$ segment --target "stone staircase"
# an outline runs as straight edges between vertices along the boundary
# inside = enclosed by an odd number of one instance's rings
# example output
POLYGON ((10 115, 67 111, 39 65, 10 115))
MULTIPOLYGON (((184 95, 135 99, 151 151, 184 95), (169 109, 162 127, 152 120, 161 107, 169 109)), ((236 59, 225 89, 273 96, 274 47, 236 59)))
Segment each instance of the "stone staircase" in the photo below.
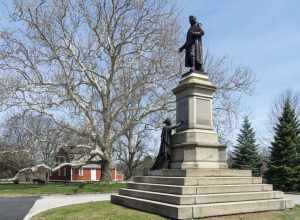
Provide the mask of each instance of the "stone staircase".
POLYGON ((161 215, 173 219, 196 219, 205 217, 267 211, 282 210, 294 207, 293 201, 282 198, 284 194, 278 191, 273 191, 272 185, 266 184, 262 184, 262 179, 259 177, 252 177, 251 171, 247 170, 217 169, 191 168, 189 169, 168 169, 149 173, 149 176, 140 176, 134 177, 133 182, 128 184, 128 189, 119 189, 119 195, 111 195, 111 202, 117 204, 161 215))

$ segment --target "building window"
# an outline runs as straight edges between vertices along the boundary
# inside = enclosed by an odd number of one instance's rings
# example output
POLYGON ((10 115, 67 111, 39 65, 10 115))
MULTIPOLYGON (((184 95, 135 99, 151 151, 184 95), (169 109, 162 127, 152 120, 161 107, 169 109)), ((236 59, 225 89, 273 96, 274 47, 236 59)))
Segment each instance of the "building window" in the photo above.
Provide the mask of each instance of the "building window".
POLYGON ((66 176, 66 171, 67 171, 65 167, 64 169, 64 176, 66 176))
POLYGON ((83 169, 82 166, 79 170, 79 176, 83 176, 83 169))

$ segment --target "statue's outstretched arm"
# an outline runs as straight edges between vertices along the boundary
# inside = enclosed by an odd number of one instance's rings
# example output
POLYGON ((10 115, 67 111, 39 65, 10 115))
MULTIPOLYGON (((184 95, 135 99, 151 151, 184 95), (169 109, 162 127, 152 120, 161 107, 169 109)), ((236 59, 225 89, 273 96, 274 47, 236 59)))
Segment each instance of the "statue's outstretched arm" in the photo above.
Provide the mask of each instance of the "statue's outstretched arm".
POLYGON ((183 46, 179 48, 180 53, 181 52, 185 49, 186 49, 187 45, 187 42, 185 42, 183 46))
POLYGON ((183 126, 181 125, 185 122, 181 121, 180 122, 170 127, 171 129, 175 129, 181 127, 179 126, 183 126))

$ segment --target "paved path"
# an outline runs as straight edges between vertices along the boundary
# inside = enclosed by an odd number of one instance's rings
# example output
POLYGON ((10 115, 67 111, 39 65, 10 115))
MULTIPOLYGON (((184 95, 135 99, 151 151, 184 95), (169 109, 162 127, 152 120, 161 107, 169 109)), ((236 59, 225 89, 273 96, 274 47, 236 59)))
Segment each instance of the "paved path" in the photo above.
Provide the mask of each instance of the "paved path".
POLYGON ((285 197, 290 199, 294 200, 295 204, 300 205, 300 195, 285 194, 285 197))
POLYGON ((0 220, 22 220, 24 217, 28 212, 38 198, 39 197, 20 197, 16 198, 0 198, 0 220))
POLYGON ((110 199, 111 193, 99 193, 97 194, 87 194, 67 195, 58 195, 44 196, 37 200, 24 219, 25 220, 30 220, 32 216, 33 216, 41 212, 51 209, 63 206, 90 202, 99 201, 109 201, 110 199))
MULTIPOLYGON (((13 198, 0 198, 0 220, 22 220, 22 217, 25 220, 30 220, 32 216, 44 211, 54 208, 75 204, 85 203, 89 202, 98 201, 110 201, 110 192, 105 194, 88 194, 66 195, 60 195, 44 196, 40 198, 35 197, 13 198)), ((289 198, 294 200, 296 204, 300 205, 300 195, 296 195, 286 194, 286 198, 289 198)))

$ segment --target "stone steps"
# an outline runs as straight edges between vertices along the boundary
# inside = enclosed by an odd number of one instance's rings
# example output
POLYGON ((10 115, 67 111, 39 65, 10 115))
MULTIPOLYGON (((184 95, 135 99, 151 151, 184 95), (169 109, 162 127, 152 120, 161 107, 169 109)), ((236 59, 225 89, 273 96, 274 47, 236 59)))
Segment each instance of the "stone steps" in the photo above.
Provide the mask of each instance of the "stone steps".
POLYGON ((137 176, 133 178, 133 181, 137 183, 150 183, 154 184, 175 185, 194 186, 207 185, 231 185, 252 184, 261 184, 262 182, 262 178, 260 177, 172 177, 152 176, 137 176))
POLYGON ((194 219, 215 216, 255 212, 279 210, 283 210, 294 206, 291 200, 283 199, 283 192, 273 191, 272 185, 266 184, 262 184, 262 177, 251 177, 251 171, 245 170, 190 168, 192 169, 179 170, 173 169, 150 172, 151 176, 138 176, 133 178, 133 182, 128 183, 128 189, 119 189, 119 195, 114 195, 110 198, 113 203, 154 213, 174 219, 194 219))
POLYGON ((278 191, 256 192, 229 193, 217 194, 193 195, 180 195, 161 193, 146 191, 130 189, 120 189, 119 192, 120 195, 132 197, 145 199, 150 200, 163 202, 178 205, 206 204, 215 203, 233 202, 238 201, 264 200, 274 199, 278 199, 283 198, 283 193, 278 191))
POLYGON ((148 176, 152 176, 179 177, 250 177, 253 175, 252 174, 251 170, 245 170, 229 169, 225 168, 227 169, 211 168, 213 169, 205 168, 190 168, 186 169, 165 169, 161 170, 149 171, 149 172, 148 176))
POLYGON ((215 92, 216 88, 209 80, 206 74, 190 73, 181 79, 178 86, 172 90, 176 97, 176 121, 185 121, 182 125, 176 129, 176 133, 172 134, 170 148, 170 169, 166 169, 150 171, 146 177, 135 177, 133 182, 128 184, 128 189, 120 189, 119 195, 111 195, 111 201, 113 203, 165 216, 169 219, 196 219, 214 216, 218 216, 256 212, 282 210, 294 207, 293 202, 283 198, 283 192, 273 192, 273 185, 266 184, 262 184, 262 179, 253 177, 251 170, 241 170, 229 169, 226 160, 226 146, 219 144, 218 136, 213 127, 212 108, 213 93, 215 92))
POLYGON ((257 200, 253 201, 241 201, 237 202, 215 203, 206 204, 188 205, 175 205, 167 203, 144 199, 132 197, 121 195, 112 195, 111 200, 113 203, 149 212, 175 219, 186 219, 201 218, 205 217, 225 215, 255 212, 267 211, 282 210, 293 207, 293 203, 289 200, 281 199, 257 200))
POLYGON ((161 184, 141 183, 137 183, 133 182, 135 183, 128 183, 128 188, 131 189, 141 190, 145 191, 158 192, 170 194, 193 195, 205 194, 222 193, 250 192, 271 191, 273 189, 272 185, 266 184, 254 184, 232 185, 217 185, 195 186, 189 186, 167 185, 161 184))

